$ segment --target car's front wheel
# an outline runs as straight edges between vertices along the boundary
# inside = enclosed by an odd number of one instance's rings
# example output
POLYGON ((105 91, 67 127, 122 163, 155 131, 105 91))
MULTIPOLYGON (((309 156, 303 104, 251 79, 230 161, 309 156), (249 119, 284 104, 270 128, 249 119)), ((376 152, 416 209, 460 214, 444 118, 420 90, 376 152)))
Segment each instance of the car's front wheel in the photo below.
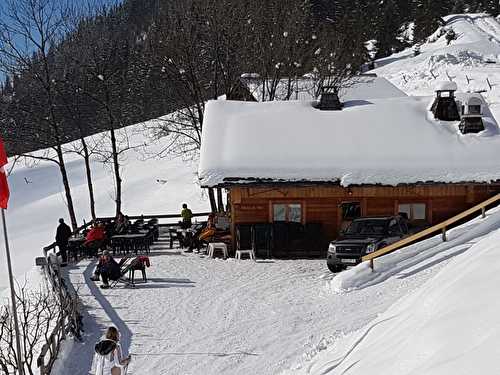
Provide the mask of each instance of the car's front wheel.
POLYGON ((340 264, 327 264, 328 267, 331 272, 336 273, 340 272, 346 268, 346 267, 340 264))

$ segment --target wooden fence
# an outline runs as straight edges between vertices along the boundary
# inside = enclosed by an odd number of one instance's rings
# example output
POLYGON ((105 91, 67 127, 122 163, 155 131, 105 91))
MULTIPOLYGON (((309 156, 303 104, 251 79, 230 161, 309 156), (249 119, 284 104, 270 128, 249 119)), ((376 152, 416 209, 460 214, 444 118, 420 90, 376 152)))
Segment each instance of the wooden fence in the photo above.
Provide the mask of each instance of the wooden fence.
POLYGON ((447 241, 446 232, 451 226, 481 210, 482 217, 485 218, 486 207, 500 201, 500 194, 498 194, 485 201, 453 217, 442 222, 392 244, 367 255, 361 258, 364 261, 370 261, 370 267, 374 270, 374 259, 392 252, 412 243, 420 240, 430 235, 440 232, 442 233, 442 240, 447 241))
POLYGON ((53 365, 58 355, 61 341, 65 338, 68 332, 71 332, 76 338, 80 338, 80 334, 82 327, 80 309, 80 302, 76 293, 69 290, 61 274, 61 270, 58 262, 49 253, 49 251, 55 249, 55 244, 51 244, 43 249, 45 262, 43 262, 44 271, 53 291, 59 299, 59 305, 61 310, 59 319, 53 329, 46 343, 42 346, 41 351, 37 359, 37 365, 40 375, 49 375, 53 365))

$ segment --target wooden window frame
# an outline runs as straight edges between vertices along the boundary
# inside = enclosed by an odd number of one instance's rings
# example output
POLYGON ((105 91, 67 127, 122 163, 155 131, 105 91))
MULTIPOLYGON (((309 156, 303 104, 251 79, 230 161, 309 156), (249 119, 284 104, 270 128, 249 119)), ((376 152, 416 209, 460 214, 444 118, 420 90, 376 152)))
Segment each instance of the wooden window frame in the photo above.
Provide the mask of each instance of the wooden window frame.
MULTIPOLYGON (((291 199, 289 200, 275 200, 269 201, 269 223, 273 223, 274 221, 274 213, 273 206, 276 204, 282 204, 286 205, 295 204, 299 204, 301 208, 301 219, 300 223, 304 225, 306 222, 306 204, 304 200, 295 200, 291 199)), ((288 210, 287 208, 286 215, 286 219, 288 219, 288 210)), ((285 222, 289 222, 291 221, 285 220, 285 222)))
POLYGON ((410 209, 411 211, 410 216, 408 219, 409 222, 425 222, 430 223, 432 222, 431 211, 431 205, 429 201, 423 200, 402 200, 398 201, 398 199, 395 203, 394 212, 395 210, 395 215, 399 214, 399 206, 402 205, 409 205, 411 206, 415 204, 424 204, 425 206, 425 218, 423 219, 412 219, 411 216, 413 210, 412 206, 410 209))
POLYGON ((365 211, 364 207, 364 203, 362 199, 358 199, 360 200, 350 200, 346 201, 346 200, 341 201, 338 205, 339 218, 339 222, 344 221, 351 221, 356 218, 350 219, 352 218, 344 218, 343 215, 343 211, 342 206, 346 204, 352 204, 356 203, 359 204, 360 213, 359 217, 363 217, 364 211, 365 211))

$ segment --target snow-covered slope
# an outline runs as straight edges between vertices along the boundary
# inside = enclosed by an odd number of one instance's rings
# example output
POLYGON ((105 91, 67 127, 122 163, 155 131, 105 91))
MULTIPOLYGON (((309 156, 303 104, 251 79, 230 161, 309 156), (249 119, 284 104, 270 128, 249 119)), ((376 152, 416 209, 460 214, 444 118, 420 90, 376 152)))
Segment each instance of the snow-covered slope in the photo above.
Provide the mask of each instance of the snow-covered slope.
MULTIPOLYGON (((122 171, 123 187, 123 212, 128 215, 178 213, 183 202, 188 203, 194 212, 207 211, 209 206, 197 183, 196 162, 184 162, 178 159, 146 158, 162 147, 160 143, 152 143, 143 133, 143 125, 137 125, 126 129, 132 146, 148 144, 147 146, 128 151, 124 154, 122 171)), ((59 217, 64 217, 69 224, 62 183, 56 163, 44 162, 32 168, 24 167, 15 168, 9 179, 11 194, 7 218, 14 272, 19 278, 34 266, 34 257, 40 256, 42 247, 53 242, 59 217)), ((67 167, 79 226, 90 217, 87 185, 83 159, 69 154, 67 167)), ((114 216, 114 189, 113 178, 110 167, 93 160, 92 167, 97 216, 114 216)), ((5 259, 3 244, 0 253, 0 290, 7 285, 5 259)))
POLYGON ((410 95, 432 95, 437 81, 450 80, 457 82, 460 91, 480 91, 484 90, 483 95, 489 103, 495 117, 500 119, 500 23, 494 18, 485 14, 470 14, 466 15, 452 15, 444 18, 447 22, 446 28, 453 28, 458 37, 448 45, 444 34, 440 36, 439 30, 430 37, 428 42, 421 46, 419 56, 413 57, 413 49, 408 49, 376 62, 377 67, 373 72, 388 79, 398 87, 410 95))

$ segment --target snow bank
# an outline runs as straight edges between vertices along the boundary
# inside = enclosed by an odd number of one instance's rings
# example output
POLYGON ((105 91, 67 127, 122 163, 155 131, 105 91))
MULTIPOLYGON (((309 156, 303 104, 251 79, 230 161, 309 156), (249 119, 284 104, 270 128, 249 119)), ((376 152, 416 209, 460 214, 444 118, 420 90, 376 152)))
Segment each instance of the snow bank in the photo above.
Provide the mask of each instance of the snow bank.
MULTIPOLYGON (((211 186, 228 181, 268 179, 273 180, 312 181, 326 181, 339 182, 344 186, 355 184, 373 184, 396 185, 400 183, 435 182, 460 182, 469 181, 486 182, 500 179, 500 137, 491 132, 463 135, 458 132, 458 123, 440 123, 433 120, 428 110, 433 98, 402 97, 387 99, 357 100, 346 102, 343 111, 321 111, 314 108, 310 102, 301 101, 256 103, 228 101, 212 101, 207 103, 199 169, 199 175, 202 185, 211 186)), ((498 131, 495 120, 487 116, 485 122, 498 131)))
POLYGON ((352 374, 384 374, 388 375, 423 374, 494 374, 500 372, 500 366, 497 359, 500 354, 500 324, 498 320, 498 312, 500 308, 496 286, 500 283, 500 259, 498 255, 498 244, 500 240, 500 230, 496 230, 477 242, 465 253, 457 257, 431 279, 415 292, 403 298, 360 331, 339 339, 332 347, 318 355, 308 366, 296 371, 287 371, 286 374, 352 374))

